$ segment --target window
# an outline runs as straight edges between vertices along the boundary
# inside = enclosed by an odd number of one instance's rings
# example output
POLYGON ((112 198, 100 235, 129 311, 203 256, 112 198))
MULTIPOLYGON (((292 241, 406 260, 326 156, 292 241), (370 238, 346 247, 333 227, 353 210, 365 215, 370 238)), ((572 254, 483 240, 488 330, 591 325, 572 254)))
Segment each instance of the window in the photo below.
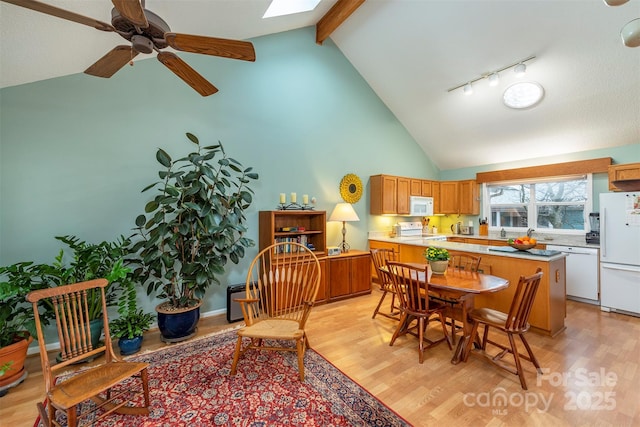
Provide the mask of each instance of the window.
POLYGON ((501 229, 524 229, 533 228, 540 232, 549 232, 584 233, 588 213, 591 209, 591 196, 592 192, 591 175, 583 176, 559 177, 527 181, 491 183, 484 185, 484 200, 489 202, 484 204, 484 216, 489 218, 490 227, 501 229))

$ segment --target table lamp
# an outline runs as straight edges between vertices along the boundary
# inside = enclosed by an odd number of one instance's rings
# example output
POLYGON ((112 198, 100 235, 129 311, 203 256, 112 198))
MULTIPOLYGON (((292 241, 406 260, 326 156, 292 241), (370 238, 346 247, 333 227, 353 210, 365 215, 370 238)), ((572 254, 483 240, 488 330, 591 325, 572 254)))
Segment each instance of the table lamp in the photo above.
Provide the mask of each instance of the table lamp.
POLYGON ((350 247, 345 241, 346 231, 346 222, 360 221, 354 209, 350 203, 338 203, 334 209, 330 216, 329 221, 341 221, 343 225, 342 228, 342 242, 340 246, 343 253, 348 252, 350 247))

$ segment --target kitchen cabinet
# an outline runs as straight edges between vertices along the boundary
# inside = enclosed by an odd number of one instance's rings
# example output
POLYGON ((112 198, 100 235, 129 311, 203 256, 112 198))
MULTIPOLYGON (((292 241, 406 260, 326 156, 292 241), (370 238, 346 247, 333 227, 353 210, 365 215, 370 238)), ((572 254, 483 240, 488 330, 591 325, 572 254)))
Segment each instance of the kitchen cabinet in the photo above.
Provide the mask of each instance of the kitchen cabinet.
POLYGON ((613 184, 613 181, 636 180, 640 180, 640 163, 631 163, 627 164, 610 165, 608 168, 609 188, 610 191, 622 191, 613 184))
POLYGON ((408 178, 386 175, 375 175, 370 177, 370 214, 375 215, 389 214, 402 215, 409 215, 410 179, 408 178))
POLYGON ((479 191, 478 186, 475 180, 464 180, 462 181, 442 181, 439 183, 440 191, 440 203, 438 213, 447 214, 462 214, 479 215, 479 191))
POLYGON ((410 195, 412 196, 433 197, 433 193, 432 186, 433 182, 429 180, 417 179, 410 179, 410 195))
POLYGON ((438 213, 447 214, 459 214, 459 186, 458 181, 440 181, 440 204, 438 213))
POLYGON ((334 301, 356 296, 366 294, 371 292, 371 283, 370 256, 369 252, 352 250, 347 253, 336 256, 327 257, 327 273, 329 296, 329 301, 334 301))

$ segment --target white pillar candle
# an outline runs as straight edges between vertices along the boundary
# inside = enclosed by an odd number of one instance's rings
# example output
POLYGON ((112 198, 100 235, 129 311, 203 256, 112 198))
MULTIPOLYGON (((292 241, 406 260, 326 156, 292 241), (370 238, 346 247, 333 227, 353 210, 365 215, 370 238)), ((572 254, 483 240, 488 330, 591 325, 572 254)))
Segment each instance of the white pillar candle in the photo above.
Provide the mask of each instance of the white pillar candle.
POLYGON ((309 195, 305 194, 303 196, 303 204, 306 205, 308 204, 309 200, 308 196, 309 195))
POLYGON ((293 193, 292 191, 291 196, 291 203, 296 203, 297 201, 297 197, 296 193, 293 193))
POLYGON ((286 201, 286 197, 285 193, 280 193, 279 199, 280 203, 280 204, 284 204, 286 201))

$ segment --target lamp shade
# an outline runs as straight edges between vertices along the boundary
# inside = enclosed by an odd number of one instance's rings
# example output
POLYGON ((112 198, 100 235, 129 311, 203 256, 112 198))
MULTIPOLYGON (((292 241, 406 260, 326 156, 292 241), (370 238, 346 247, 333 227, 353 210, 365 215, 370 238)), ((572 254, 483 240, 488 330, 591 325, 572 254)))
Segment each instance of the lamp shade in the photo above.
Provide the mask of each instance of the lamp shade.
POLYGON ((353 207, 350 203, 338 203, 335 207, 333 211, 330 216, 329 221, 335 221, 350 222, 359 221, 359 218, 353 207))

